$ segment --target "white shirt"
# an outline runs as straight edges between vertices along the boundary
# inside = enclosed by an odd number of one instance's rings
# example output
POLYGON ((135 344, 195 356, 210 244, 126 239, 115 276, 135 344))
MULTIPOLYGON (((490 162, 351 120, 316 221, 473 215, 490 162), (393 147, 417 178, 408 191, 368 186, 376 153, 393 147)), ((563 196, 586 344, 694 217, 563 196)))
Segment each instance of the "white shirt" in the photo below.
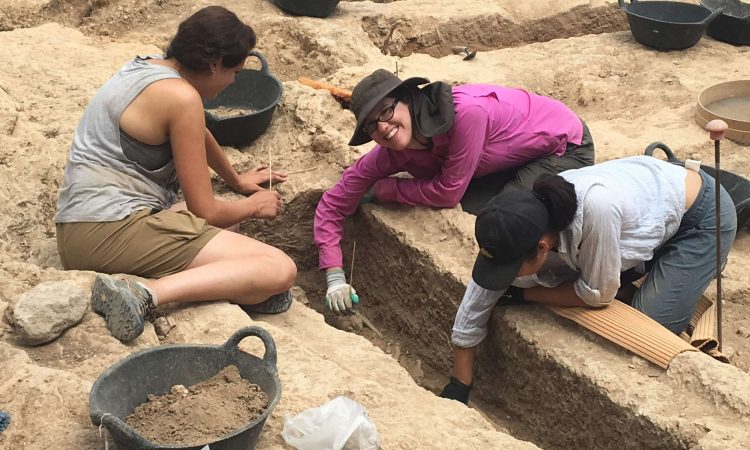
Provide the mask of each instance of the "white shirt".
MULTIPOLYGON (((536 286, 554 287, 565 281, 575 280, 574 289, 579 298, 591 307, 603 306, 611 302, 620 286, 620 273, 652 259, 655 252, 676 233, 685 211, 685 184, 686 170, 682 167, 647 156, 637 156, 610 161, 585 168, 566 171, 560 175, 575 186, 578 207, 572 223, 560 233, 557 256, 551 255, 537 274, 525 277, 516 277, 512 285, 525 288, 536 286)), ((459 348, 473 347, 483 340, 487 333, 487 324, 495 305, 504 291, 491 291, 481 288, 472 280, 467 287, 454 323, 452 341, 459 348)))

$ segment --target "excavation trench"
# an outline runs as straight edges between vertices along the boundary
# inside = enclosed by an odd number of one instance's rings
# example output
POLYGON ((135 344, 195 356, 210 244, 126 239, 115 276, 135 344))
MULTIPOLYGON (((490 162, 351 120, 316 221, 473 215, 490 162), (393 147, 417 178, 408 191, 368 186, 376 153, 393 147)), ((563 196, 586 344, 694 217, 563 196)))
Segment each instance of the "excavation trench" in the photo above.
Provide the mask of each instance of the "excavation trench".
POLYGON ((362 20, 362 27, 373 43, 384 54, 404 57, 416 53, 425 53, 437 58, 451 54, 451 47, 458 45, 467 46, 474 50, 491 50, 590 34, 609 33, 628 29, 626 17, 617 7, 612 5, 593 7, 582 5, 560 14, 542 18, 515 23, 500 14, 469 16, 440 21, 432 17, 424 17, 384 15, 365 16, 362 20))
MULTIPOLYGON (((246 225, 243 232, 283 249, 297 261, 300 273, 297 284, 307 293, 308 306, 324 314, 328 323, 337 328, 361 334, 399 361, 419 384, 435 393, 442 387, 451 364, 450 330, 457 306, 466 286, 455 276, 439 268, 431 254, 407 244, 402 233, 380 221, 369 205, 347 221, 346 238, 342 244, 345 267, 350 274, 352 244, 356 240, 354 283, 363 301, 360 310, 383 335, 383 339, 358 317, 338 317, 324 311, 325 282, 317 267, 317 254, 312 235, 314 208, 323 192, 316 190, 302 193, 286 203, 284 215, 270 224, 258 222, 246 225)), ((659 425, 633 405, 624 406, 611 400, 606 389, 548 357, 503 320, 494 320, 495 328, 480 349, 473 399, 477 407, 503 431, 546 448, 564 448, 685 449, 695 445, 697 437, 659 425)), ((509 314, 508 309, 497 308, 495 314, 509 314)))

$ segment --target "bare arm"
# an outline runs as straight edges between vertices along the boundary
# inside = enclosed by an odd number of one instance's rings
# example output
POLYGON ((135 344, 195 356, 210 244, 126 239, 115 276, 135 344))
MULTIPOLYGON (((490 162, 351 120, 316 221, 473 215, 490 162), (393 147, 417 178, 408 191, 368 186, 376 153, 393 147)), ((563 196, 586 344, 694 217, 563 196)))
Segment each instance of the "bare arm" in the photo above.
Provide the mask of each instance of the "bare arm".
POLYGON ((454 346, 453 350, 454 358, 454 364, 452 374, 458 380, 467 385, 471 385, 473 378, 473 368, 477 347, 477 346, 467 348, 463 348, 454 346))
MULTIPOLYGON (((176 171, 184 194, 188 210, 203 218, 213 225, 224 228, 234 225, 249 217, 275 217, 279 202, 278 193, 266 193, 265 197, 257 194, 247 198, 229 202, 215 199, 211 185, 208 162, 210 153, 214 163, 218 158, 216 153, 221 151, 218 145, 206 147, 205 121, 202 103, 198 93, 178 81, 163 88, 161 101, 168 105, 165 110, 176 171)), ((221 155, 226 165, 219 161, 220 170, 227 170, 228 163, 225 156, 221 155)))
POLYGON ((231 187, 236 190, 239 180, 239 176, 229 161, 211 132, 207 129, 205 129, 205 146, 207 161, 209 166, 231 187))
MULTIPOLYGON (((265 189, 259 185, 269 181, 269 171, 267 166, 259 166, 249 170, 239 175, 231 164, 218 143, 210 131, 206 128, 205 133, 205 145, 208 164, 232 189, 240 193, 249 194, 263 190, 265 189)), ((274 170, 271 175, 273 184, 286 182, 287 178, 287 173, 274 170)))
POLYGON ((575 291, 573 282, 568 282, 552 288, 540 286, 531 287, 524 290, 524 297, 526 300, 543 304, 557 306, 589 306, 579 298, 575 291))

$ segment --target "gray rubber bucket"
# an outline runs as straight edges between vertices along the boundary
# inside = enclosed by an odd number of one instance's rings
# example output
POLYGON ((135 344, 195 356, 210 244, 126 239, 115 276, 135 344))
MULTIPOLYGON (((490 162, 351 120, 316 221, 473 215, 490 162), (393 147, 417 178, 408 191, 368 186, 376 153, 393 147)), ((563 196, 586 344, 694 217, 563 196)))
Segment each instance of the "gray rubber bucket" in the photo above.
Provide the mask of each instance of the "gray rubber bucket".
POLYGON ((269 127, 275 110, 282 97, 283 91, 282 83, 270 73, 267 61, 263 55, 256 51, 251 51, 250 55, 258 58, 261 63, 261 70, 243 69, 237 75, 235 81, 225 89, 214 99, 204 101, 206 126, 220 145, 229 145, 238 146, 253 141, 263 134, 269 127), (220 117, 211 113, 211 109, 223 106, 241 109, 250 109, 254 112, 234 117, 220 117))
POLYGON ((166 449, 199 450, 209 445, 211 450, 250 450, 256 446, 265 422, 280 399, 281 387, 276 366, 276 350, 274 341, 268 332, 259 327, 247 327, 239 330, 221 346, 203 345, 166 345, 137 352, 117 362, 98 377, 91 389, 89 397, 89 412, 92 423, 97 426, 103 424, 107 429, 120 450, 147 450, 166 449), (236 365, 242 378, 259 386, 269 396, 269 405, 260 417, 243 427, 215 441, 211 441, 192 446, 173 446, 156 444, 146 439, 125 423, 125 419, 138 406, 146 401, 149 394, 159 395, 167 393, 173 385, 191 386, 212 377, 229 365, 236 365), (240 350, 238 346, 243 339, 250 336, 260 337, 265 346, 265 355, 261 358, 240 350))
MULTIPOLYGON (((720 169, 720 184, 727 191, 735 205, 737 220, 737 228, 739 231, 750 218, 750 181, 740 176, 726 170, 720 169)), ((666 155, 668 161, 677 164, 684 165, 684 162, 678 159, 667 145, 659 142, 654 142, 647 147, 644 154, 652 157, 654 150, 659 149, 666 155)), ((711 176, 715 178, 716 174, 715 168, 710 166, 701 165, 701 169, 711 176)))

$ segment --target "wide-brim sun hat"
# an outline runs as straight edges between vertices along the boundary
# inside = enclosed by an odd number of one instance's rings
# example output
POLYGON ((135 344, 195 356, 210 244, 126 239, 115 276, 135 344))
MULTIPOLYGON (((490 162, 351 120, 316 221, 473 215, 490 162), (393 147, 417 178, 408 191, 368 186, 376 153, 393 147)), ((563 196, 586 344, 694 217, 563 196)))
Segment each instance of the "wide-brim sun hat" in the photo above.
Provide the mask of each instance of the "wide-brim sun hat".
POLYGON ((421 77, 413 77, 402 80, 392 73, 384 69, 378 69, 360 81, 353 90, 350 105, 357 121, 356 128, 348 144, 354 146, 365 144, 373 139, 362 129, 367 117, 374 107, 384 98, 394 91, 405 86, 418 86, 429 83, 428 79, 421 77))

